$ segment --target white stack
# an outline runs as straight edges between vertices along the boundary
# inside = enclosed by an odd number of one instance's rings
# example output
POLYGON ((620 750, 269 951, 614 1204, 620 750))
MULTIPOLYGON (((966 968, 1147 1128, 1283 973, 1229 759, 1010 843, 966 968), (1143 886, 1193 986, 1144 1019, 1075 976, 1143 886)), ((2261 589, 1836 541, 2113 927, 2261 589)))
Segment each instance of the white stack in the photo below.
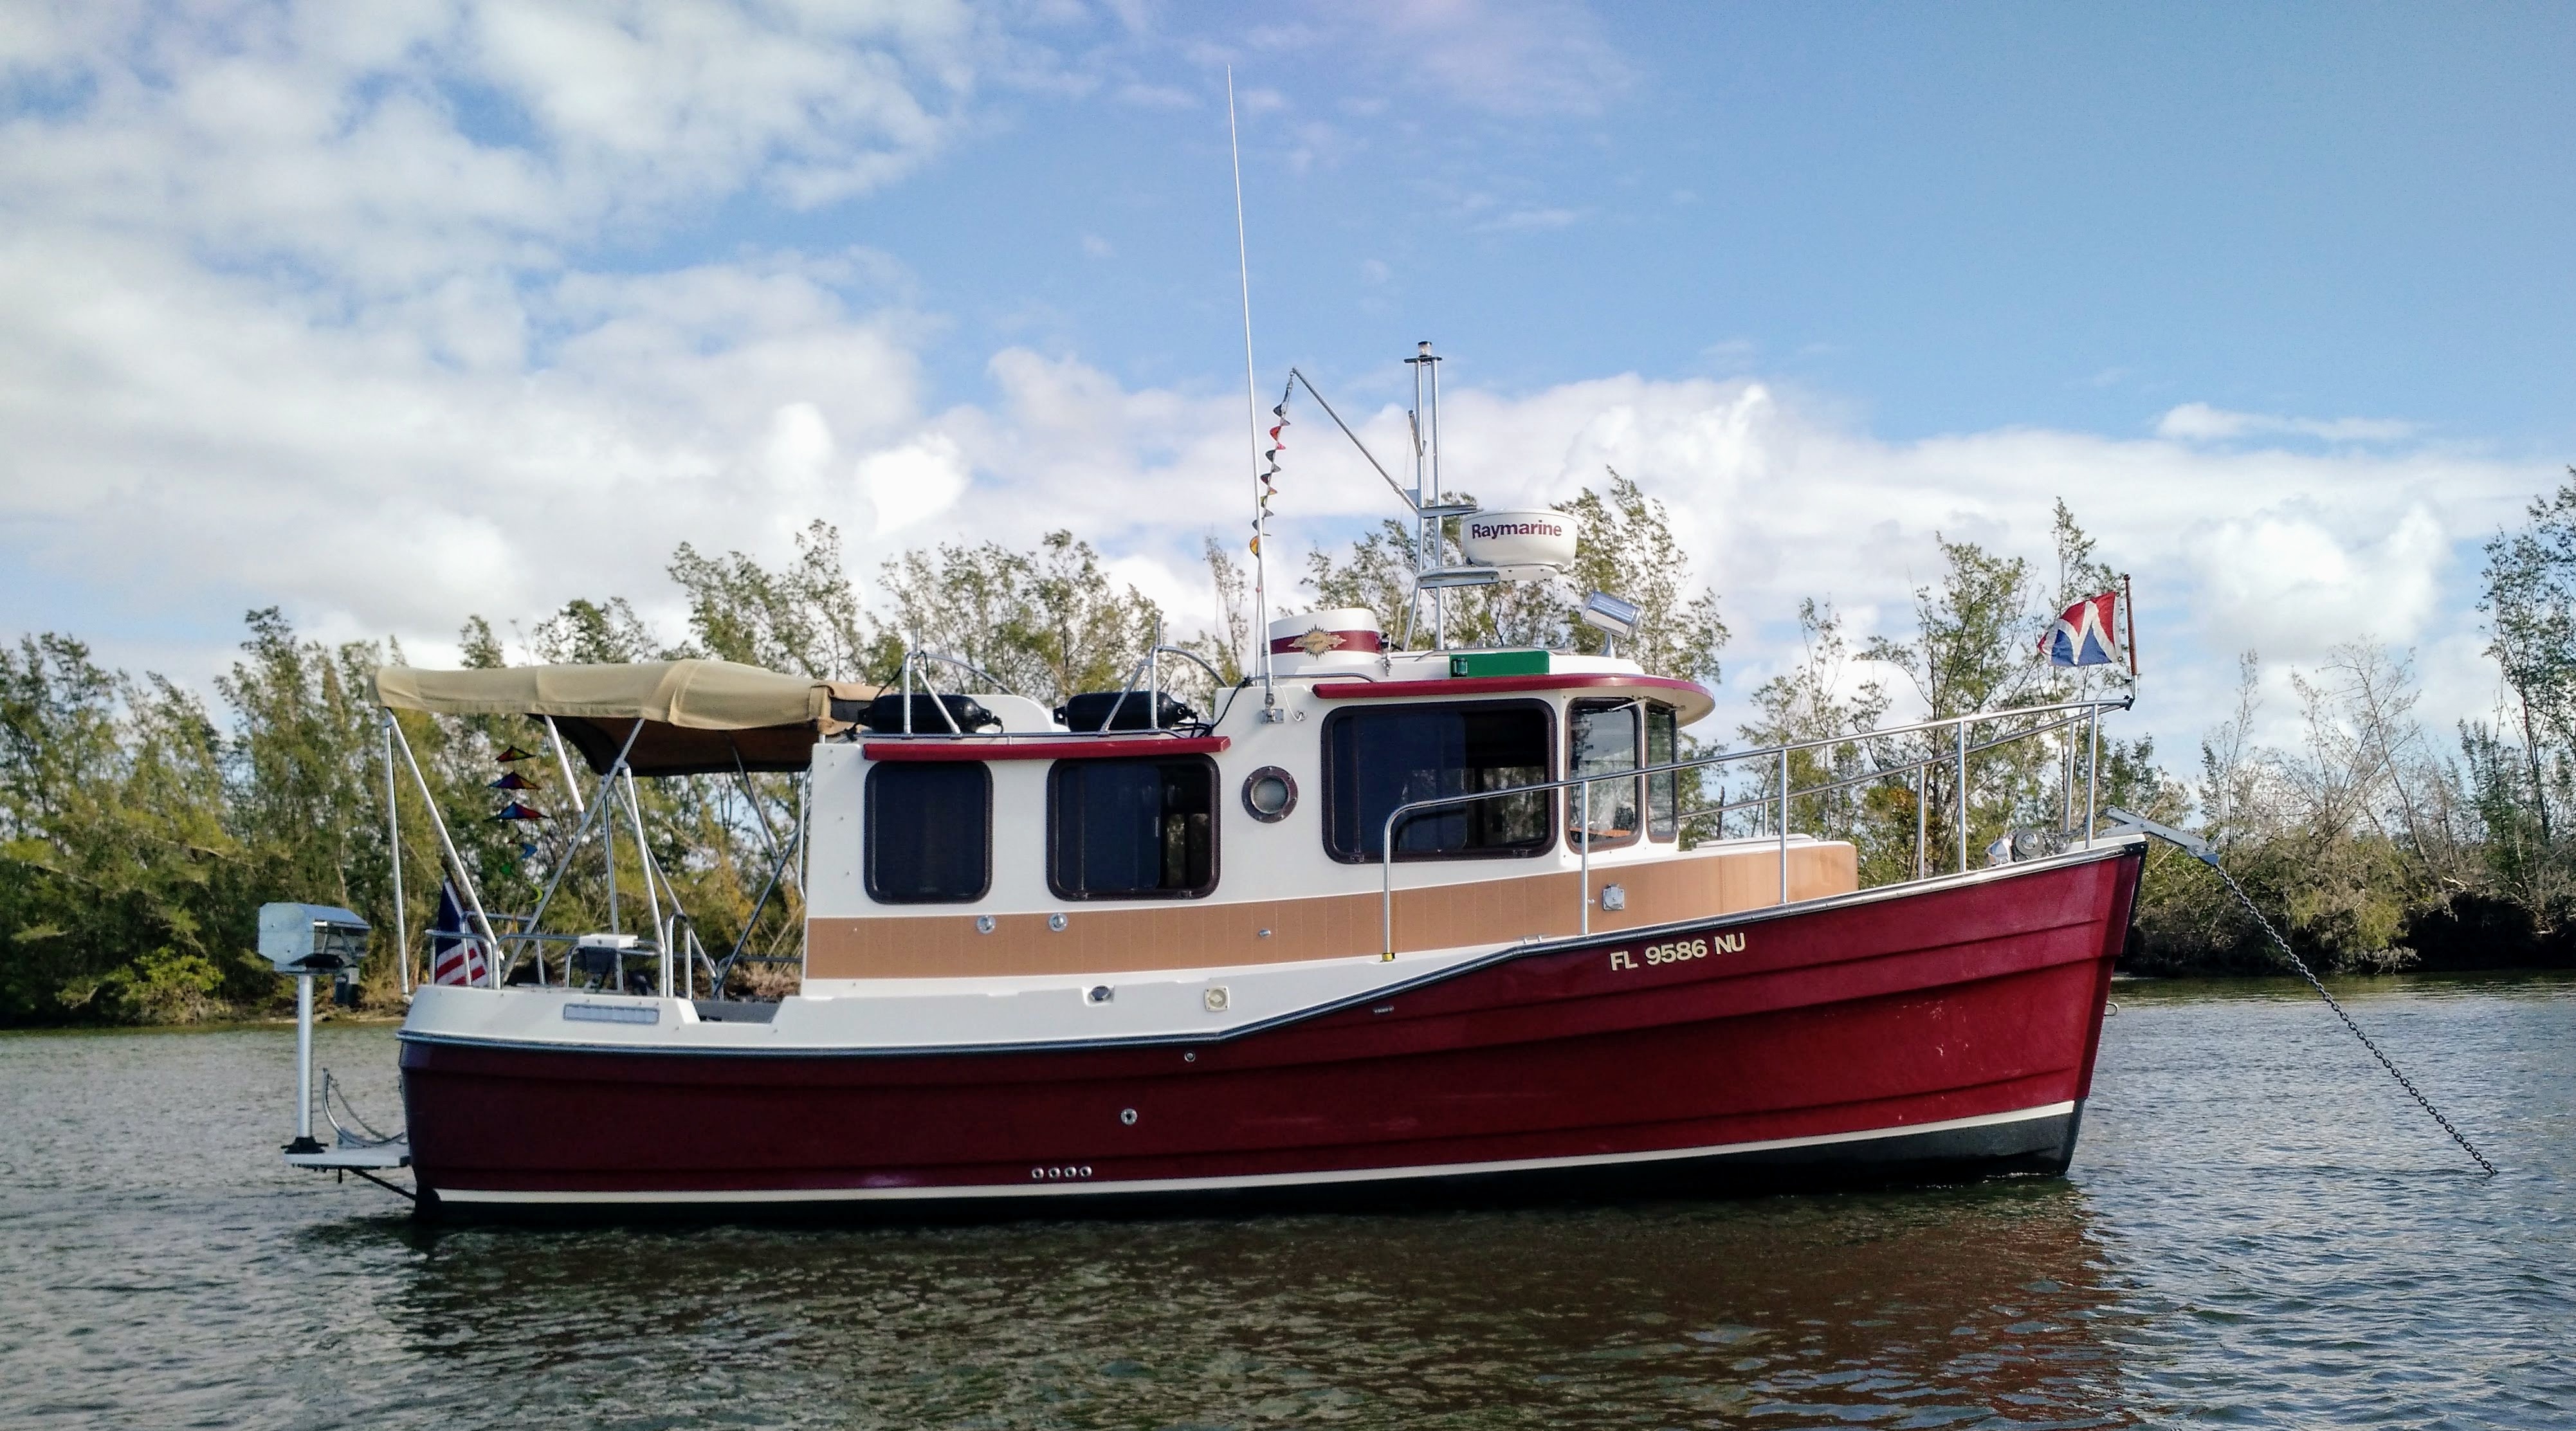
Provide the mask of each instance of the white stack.
POLYGON ((1278 618, 1269 623, 1268 636, 1274 673, 1281 675, 1377 667, 1384 644, 1377 614, 1361 607, 1324 610, 1278 618))

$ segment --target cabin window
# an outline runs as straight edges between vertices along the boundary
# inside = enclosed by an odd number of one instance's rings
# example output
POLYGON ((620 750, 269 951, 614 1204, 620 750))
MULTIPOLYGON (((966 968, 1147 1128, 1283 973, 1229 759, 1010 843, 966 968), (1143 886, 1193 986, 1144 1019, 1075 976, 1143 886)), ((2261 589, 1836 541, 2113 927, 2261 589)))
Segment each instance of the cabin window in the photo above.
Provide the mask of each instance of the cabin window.
MULTIPOLYGON (((1677 808, 1681 771, 1647 776, 1647 836, 1654 841, 1673 841, 1677 835, 1677 808)), ((1670 764, 1677 760, 1677 712, 1673 706, 1650 702, 1645 709, 1646 765, 1653 766, 1670 764)))
MULTIPOLYGON (((1640 767, 1641 702, 1629 700, 1613 702, 1581 701, 1571 709, 1569 778, 1615 774, 1640 767)), ((1632 844, 1640 837, 1643 778, 1598 781, 1589 787, 1588 806, 1581 786, 1568 793, 1568 836, 1578 844, 1597 849, 1632 844)))
MULTIPOLYGON (((1542 702, 1518 701, 1358 708, 1335 713, 1324 725, 1325 845, 1330 856, 1344 862, 1376 861, 1382 857, 1385 822, 1398 807, 1414 801, 1543 783, 1550 778, 1553 732, 1549 709, 1542 702)), ((1395 830, 1397 859, 1425 859, 1535 856, 1552 848, 1554 813, 1552 792, 1535 791, 1426 810, 1407 817, 1395 830)))
POLYGON ((1049 780, 1049 882, 1054 894, 1065 899, 1140 898, 1196 898, 1210 894, 1216 885, 1215 764, 1204 757, 1174 759, 1067 760, 1054 763, 1049 780))
POLYGON ((864 787, 864 877, 868 895, 879 903, 969 902, 981 899, 990 887, 992 783, 987 765, 974 761, 881 763, 871 768, 864 787))

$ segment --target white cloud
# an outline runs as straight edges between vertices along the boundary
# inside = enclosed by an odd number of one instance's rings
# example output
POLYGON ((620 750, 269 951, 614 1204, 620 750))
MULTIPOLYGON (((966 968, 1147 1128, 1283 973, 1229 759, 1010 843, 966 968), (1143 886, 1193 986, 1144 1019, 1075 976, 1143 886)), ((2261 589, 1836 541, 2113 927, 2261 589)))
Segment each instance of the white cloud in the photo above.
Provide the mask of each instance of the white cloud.
POLYGON ((331 4, 101 5, 13 11, 0 47, 22 102, 0 121, 0 539, 15 558, 0 597, 36 582, 86 582, 165 612, 221 600, 283 601, 325 630, 433 632, 470 610, 527 612, 576 593, 638 585, 678 539, 759 544, 792 523, 779 506, 867 510, 831 451, 895 442, 918 421, 912 320, 901 311, 853 312, 843 294, 883 279, 886 263, 870 254, 753 256, 650 274, 584 272, 585 247, 629 241, 669 211, 754 188, 792 205, 866 189, 936 153, 957 121, 986 45, 966 8, 938 2, 867 12, 726 4, 628 7, 423 2, 360 8, 331 4))
MULTIPOLYGON (((1240 42, 1254 52, 1329 53, 1336 65, 1383 75, 1390 87, 1410 94, 1427 89, 1469 110, 1512 116, 1594 115, 1635 87, 1637 68, 1610 43, 1592 9, 1564 0, 1408 0, 1398 5, 1372 0, 1331 0, 1302 7, 1298 21, 1254 26, 1239 33, 1240 42)), ((1383 97, 1343 98, 1337 107, 1355 117, 1374 118, 1390 107, 1383 97)), ((1225 46, 1203 41, 1184 48, 1194 63, 1213 65, 1233 58, 1225 46)))
MULTIPOLYGON (((2180 441, 2211 442, 2258 435, 2296 435, 2343 443, 2390 443, 2408 440, 2419 432, 2417 424, 2391 419, 2349 418, 2326 420, 2237 412, 2195 402, 2169 409, 2158 422, 2157 436, 2180 441)), ((2126 370, 2113 369, 2096 379, 2095 386, 2105 385, 2126 370)))
POLYGON ((2314 659, 2336 643, 2367 635, 2405 645, 2424 635, 2435 615, 2440 579, 2451 557, 2451 544, 2430 509, 2418 502, 2405 508, 2385 533, 2335 529, 2313 512, 2272 507, 2259 514, 2216 521, 2202 526, 2187 544, 2193 575, 2204 598, 2200 616, 2207 631, 2230 635, 2241 645, 2295 661, 2314 659))
POLYGON ((872 454, 858 464, 856 478, 873 506, 876 516, 874 535, 881 538, 939 516, 951 508, 968 488, 969 474, 958 444, 945 434, 933 433, 900 447, 872 454))
MULTIPOLYGON (((934 322, 881 298, 892 262, 876 254, 743 253, 657 272, 601 272, 583 256, 684 206, 751 191, 794 205, 875 186, 940 152, 992 66, 1045 79, 1043 55, 986 42, 970 12, 936 4, 832 16, 794 6, 600 9, 413 4, 15 10, 0 39, 19 83, 70 98, 0 121, 0 543, 0 599, 66 584, 171 613, 280 601, 305 628, 331 636, 399 634, 416 657, 435 659, 465 614, 532 617, 575 595, 627 594, 676 621, 663 567, 677 542, 782 557, 807 519, 839 523, 858 572, 906 544, 1077 531, 1187 623, 1208 610, 1199 541, 1242 549, 1252 462, 1243 405, 1230 389, 1132 388, 1072 354, 1011 347, 990 357, 993 402, 932 411, 917 356, 934 322)), ((1615 465, 1664 499, 1739 635, 1728 655, 1731 703, 1790 657, 1788 625, 1802 596, 1834 598, 1859 636, 1903 627, 1913 587, 1936 575, 1936 532, 2044 561, 2050 500, 2065 495, 2145 600, 2151 723, 2187 741, 2221 709, 2237 649, 2298 663, 2364 634, 2417 644, 2446 681, 2427 715, 2482 707, 2471 616, 2443 597, 2471 543, 2556 479, 2555 468, 2458 456, 2387 420, 2283 418, 2186 404, 2138 441, 2029 429, 1881 442, 1816 395, 1757 382, 1607 377, 1503 396, 1452 367, 1444 400, 1445 482, 1500 505, 1562 500, 1615 465)), ((1343 23, 1422 42, 1428 70, 1500 107, 1582 111, 1625 82, 1587 19, 1542 45, 1550 12, 1441 4, 1347 12, 1343 23)), ((1283 477, 1275 587, 1291 592, 1302 545, 1336 543, 1394 509, 1382 482, 1308 403, 1298 403, 1283 477)), ((1343 411, 1388 462, 1406 447, 1402 409, 1351 397, 1343 411)), ((197 676, 225 651, 136 641, 197 676)), ((1522 226, 1570 223, 1579 213, 1527 208, 1522 226)))
POLYGON ((564 250, 754 184, 796 206, 868 191, 913 168, 943 145, 969 92, 980 41, 970 10, 943 0, 866 12, 728 5, 600 7, 548 3, 266 4, 242 2, 201 7, 71 6, 20 20, 18 81, 73 97, 64 104, 24 109, 0 126, 0 206, 17 217, 170 234, 237 264, 290 263, 285 282, 350 281, 364 292, 439 281, 467 262, 516 268, 560 263, 564 250))
POLYGON ((1581 211, 1559 207, 1515 209, 1479 227, 1488 231, 1523 231, 1563 229, 1576 224, 1583 216, 1581 211))
POLYGON ((1506 114, 1594 114, 1635 85, 1636 70, 1608 41, 1590 10, 1568 3, 1490 3, 1486 0, 1419 0, 1408 4, 1353 3, 1340 8, 1360 26, 1375 33, 1377 48, 1406 57, 1418 75, 1464 105, 1506 114))
MULTIPOLYGON (((2486 709, 2490 683, 2449 681, 2459 650, 2475 651, 2474 615, 2443 594, 2474 559, 2474 545, 2556 477, 2550 465, 2466 457, 2438 449, 2318 453, 2259 447, 2218 449, 2023 428, 1892 443, 1875 440, 1818 400, 1751 381, 1654 382, 1630 376, 1568 384, 1508 399, 1469 386, 1453 371, 1444 394, 1445 481, 1497 506, 1561 500, 1614 466, 1664 500, 1739 636, 1728 655, 1727 710, 1789 659, 1796 602, 1807 595, 1834 599, 1857 637, 1909 628, 1912 590, 1939 575, 1936 533, 2029 558, 2049 580, 2051 503, 2062 495, 2099 542, 2101 557, 2135 574, 2149 681, 2140 719, 2185 750, 2223 707, 2237 651, 2257 649, 2275 671, 2320 662, 2338 642, 2371 639, 2439 652, 2446 683, 2428 694, 2425 713, 2436 722, 2486 709)), ((1330 540, 1391 506, 1381 485, 1309 409, 1287 468, 1280 508, 1294 532, 1330 540)), ((1403 448, 1401 411, 1390 407, 1358 424, 1373 447, 1389 459, 1403 448)))
POLYGON ((1120 103, 1135 107, 1153 109, 1178 109, 1197 108, 1200 102, 1198 96, 1187 90, 1172 86, 1141 83, 1124 84, 1114 92, 1114 98, 1120 103))

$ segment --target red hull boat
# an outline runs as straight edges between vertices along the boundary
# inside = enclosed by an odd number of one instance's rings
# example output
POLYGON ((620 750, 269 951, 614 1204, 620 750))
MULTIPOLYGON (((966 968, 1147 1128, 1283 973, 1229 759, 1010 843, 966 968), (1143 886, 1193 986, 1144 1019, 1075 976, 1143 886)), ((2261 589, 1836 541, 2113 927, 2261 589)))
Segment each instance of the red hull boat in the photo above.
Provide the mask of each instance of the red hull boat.
MULTIPOLYGON (((408 1137, 298 1138, 288 1161, 373 1175, 409 1166, 423 1210, 1100 1207, 1215 1195, 1310 1199, 1563 1188, 1609 1193, 2062 1170, 2073 1155, 2112 964, 2125 940, 2145 836, 2094 819, 2101 716, 2128 703, 2087 677, 2053 683, 2057 701, 1701 755, 1684 732, 1715 712, 1711 691, 1616 654, 1650 617, 1613 593, 1591 592, 1572 618, 1608 634, 1590 651, 1453 644, 1448 589, 1571 580, 1579 537, 1567 512, 1446 506, 1429 449, 1417 453, 1414 587, 1397 641, 1362 607, 1269 618, 1239 678, 1155 637, 1120 690, 1066 693, 1060 707, 1002 689, 939 692, 934 671, 1000 683, 952 654, 907 650, 896 688, 861 687, 717 661, 377 673, 390 790, 398 751, 436 826, 445 889, 401 1043, 408 1137), (571 802, 527 915, 487 914, 395 714, 537 721, 571 802), (649 840, 637 777, 731 780, 720 808, 773 862, 731 954, 713 959, 649 840), (754 1002, 737 970, 771 895, 803 904, 793 994, 754 1002), (1200 715, 1165 680, 1168 662, 1198 663, 1200 715), (1911 861, 1879 846, 1911 823, 1911 861), (572 752, 599 778, 583 800, 572 752)), ((281 907, 275 960, 304 980, 347 967, 365 927, 344 911, 281 907)))
POLYGON ((2108 980, 2127 927, 2142 858, 2132 839, 2035 862, 1710 920, 1524 946, 1226 1035, 971 1051, 721 1052, 555 1048, 407 1030, 402 1059, 413 1163, 424 1200, 449 1208, 943 1202, 997 1207, 1249 1193, 1383 1192, 1467 1183, 1628 1191, 2063 1170, 2088 1093, 2108 980))

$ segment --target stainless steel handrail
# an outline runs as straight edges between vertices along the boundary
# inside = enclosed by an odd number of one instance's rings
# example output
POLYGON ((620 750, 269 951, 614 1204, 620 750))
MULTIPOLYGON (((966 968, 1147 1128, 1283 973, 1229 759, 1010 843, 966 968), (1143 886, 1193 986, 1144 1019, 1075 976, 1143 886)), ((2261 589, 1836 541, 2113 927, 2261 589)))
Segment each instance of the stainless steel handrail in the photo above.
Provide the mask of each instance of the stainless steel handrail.
MULTIPOLYGON (((1796 790, 1798 796, 1818 795, 1904 773, 1910 773, 1946 759, 1948 755, 1928 755, 1920 760, 1877 766, 1868 771, 1796 790)), ((2051 731, 2086 722, 2087 714, 2070 715, 1994 740, 1969 745, 1968 754, 1975 755, 2051 731)), ((1759 807, 1767 808, 1776 803, 1775 797, 1767 794, 1758 797, 1722 803, 1676 814, 1677 821, 1759 807)), ((1856 744, 1878 737, 1877 731, 1837 739, 1829 744, 1856 744)), ((1618 776, 1597 776, 1602 779, 1626 778, 1626 771, 1618 776)))
POLYGON ((1958 830, 1961 870, 1967 867, 1966 757, 2085 720, 2092 749, 2086 767, 2086 838, 2091 838, 2099 759, 2099 715, 2104 708, 2128 710, 2134 698, 2092 699, 1969 713, 1900 726, 1715 754, 1607 774, 1576 777, 1407 802, 1391 809, 1380 830, 1382 958, 1394 958, 1392 873, 1396 854, 1394 831, 1397 823, 1423 811, 1518 795, 1580 787, 1587 829, 1580 851, 1580 933, 1589 934, 1590 889, 1589 786, 1602 781, 1631 780, 1758 759, 1777 759, 1781 774, 1778 794, 1720 806, 1719 810, 1777 805, 1781 871, 1781 903, 1786 904, 1789 802, 1793 795, 1806 795, 1928 766, 1943 757, 1928 753, 1921 761, 1881 768, 1870 773, 1802 791, 1788 789, 1788 756, 1797 752, 1956 728, 1953 755, 1959 769, 1958 830), (1967 742, 1968 725, 2059 713, 2079 713, 1972 747, 1967 742))

